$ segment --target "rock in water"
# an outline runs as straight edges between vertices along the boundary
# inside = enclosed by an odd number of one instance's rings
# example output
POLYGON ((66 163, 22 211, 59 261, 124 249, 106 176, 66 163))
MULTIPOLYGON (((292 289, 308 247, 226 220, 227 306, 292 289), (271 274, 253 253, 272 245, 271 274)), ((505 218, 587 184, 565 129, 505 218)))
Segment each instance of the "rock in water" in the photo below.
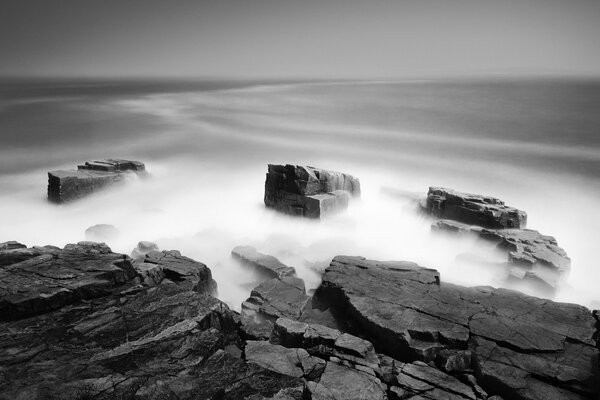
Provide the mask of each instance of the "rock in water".
POLYGON ((148 252, 149 252, 153 250, 159 250, 159 248, 157 244, 153 242, 147 241, 139 241, 137 247, 132 250, 131 257, 135 260, 143 260, 148 252))
POLYGON ((106 159, 106 160, 87 162, 83 165, 79 165, 77 170, 62 170, 52 171, 48 173, 48 200, 55 203, 63 203, 83 197, 115 183, 123 180, 126 172, 133 172, 139 174, 145 173, 145 167, 142 162, 116 159, 106 159))
POLYGON ((90 241, 103 242, 111 240, 116 238, 120 235, 120 231, 114 226, 109 224, 97 224, 86 229, 85 234, 86 240, 90 241))
POLYGON ((238 246, 233 249, 231 253, 233 257, 239 260, 242 264, 247 265, 254 269, 260 275, 268 279, 276 278, 284 276, 295 276, 296 274, 295 269, 280 262, 276 257, 258 252, 254 247, 248 246, 238 246))
POLYGON ((502 200, 492 197, 459 192, 454 190, 430 186, 427 197, 422 207, 427 213, 437 218, 454 220, 462 223, 480 226, 486 228, 496 229, 507 228, 525 228, 527 220, 527 215, 525 212, 512 207, 506 206, 502 200))
POLYGON ((350 197, 360 197, 360 184, 358 179, 347 174, 319 169, 307 166, 289 165, 269 165, 266 177, 264 201, 266 206, 287 214, 302 216, 310 218, 320 218, 347 208, 350 197))
MULTIPOLYGON (((406 262, 379 262, 357 257, 338 256, 331 262, 315 295, 319 302, 332 309, 339 318, 345 318, 355 333, 373 342, 376 350, 404 362, 419 360, 426 362, 438 361, 448 369, 466 369, 469 360, 465 353, 464 359, 451 361, 444 349, 469 350, 477 383, 488 393, 512 399, 538 399, 541 392, 546 400, 598 398, 600 391, 599 351, 595 340, 600 336, 595 318, 589 310, 579 305, 558 303, 507 290, 484 287, 467 288, 456 285, 441 283, 437 271, 406 262)), ((409 375, 418 379, 418 371, 412 371, 409 375)))

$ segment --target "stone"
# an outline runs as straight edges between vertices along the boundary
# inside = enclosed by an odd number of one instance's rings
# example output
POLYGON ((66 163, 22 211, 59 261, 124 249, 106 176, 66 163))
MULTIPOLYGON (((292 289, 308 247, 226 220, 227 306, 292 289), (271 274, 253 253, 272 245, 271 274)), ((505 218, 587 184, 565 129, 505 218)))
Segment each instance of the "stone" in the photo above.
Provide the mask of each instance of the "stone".
POLYGON ((463 372, 467 371, 471 369, 472 353, 468 350, 444 349, 439 352, 436 358, 436 363, 442 371, 448 372, 450 373, 463 372))
POLYGON ((64 203, 84 197, 116 183, 124 180, 127 173, 134 173, 140 175, 145 175, 145 167, 143 163, 137 161, 114 159, 107 159, 105 160, 86 162, 82 165, 79 165, 77 170, 62 170, 52 171, 48 173, 48 200, 54 203, 64 203))
POLYGON ((523 281, 536 284, 536 286, 546 291, 553 291, 567 278, 570 271, 571 261, 567 254, 558 244, 554 237, 542 234, 535 230, 527 229, 487 229, 447 220, 439 220, 432 224, 432 231, 456 233, 463 235, 474 235, 495 245, 497 249, 506 253, 507 257, 506 280, 523 281))
POLYGON ((281 263, 276 257, 258 252, 255 247, 247 246, 236 246, 231 253, 233 258, 237 259, 244 265, 246 265, 252 268, 260 275, 268 279, 277 278, 283 276, 296 276, 296 272, 294 268, 281 263))
POLYGON ((132 281, 137 274, 129 258, 122 254, 113 253, 109 247, 102 243, 80 242, 76 244, 68 244, 62 249, 51 247, 38 247, 27 249, 20 248, 6 251, 0 251, 0 321, 19 319, 55 310, 78 301, 105 296, 132 281))
POLYGON ((266 206, 287 214, 301 216, 309 218, 321 218, 345 210, 351 197, 360 197, 360 184, 358 179, 348 174, 325 170, 307 166, 291 165, 269 165, 266 177, 264 201, 266 206))
MULTIPOLYGON (((416 364, 416 359, 428 363, 445 356, 444 349, 470 351, 472 355, 472 367, 479 386, 487 393, 500 395, 506 398, 539 399, 542 393, 545 399, 569 399, 596 398, 600 393, 599 351, 596 340, 600 336, 594 316, 585 307, 532 297, 514 291, 484 287, 468 288, 441 282, 437 271, 406 262, 381 262, 358 257, 336 256, 325 272, 322 283, 315 294, 320 303, 334 310, 334 315, 351 322, 348 326, 354 327, 351 334, 358 334, 373 343, 375 350, 403 362, 416 364), (439 350, 426 353, 420 351, 423 343, 440 346, 439 350)), ((415 379, 416 372, 427 368, 444 373, 424 364, 417 364, 408 376, 415 379)), ((443 398, 430 392, 427 398, 443 398)), ((455 395, 464 396, 453 389, 455 395)))
POLYGON ((425 201, 422 207, 426 213, 440 219, 448 219, 467 224, 474 225, 492 229, 513 228, 519 229, 526 227, 527 215, 525 212, 512 207, 506 206, 502 200, 492 197, 459 192, 451 189, 436 187, 430 187, 425 201))
POLYGON ((284 375, 312 380, 318 379, 321 375, 325 367, 326 362, 318 357, 312 357, 305 349, 299 348, 289 348, 263 341, 247 341, 245 351, 245 358, 248 364, 256 364, 266 369, 272 370, 284 375))
POLYGON ((249 338, 253 338, 268 339, 271 333, 274 321, 281 317, 288 317, 294 319, 299 318, 309 298, 306 294, 304 281, 298 278, 289 276, 283 276, 280 278, 271 279, 262 283, 251 291, 251 295, 247 300, 242 303, 242 320, 243 328, 249 338))
POLYGON ((85 229, 85 237, 87 241, 104 242, 109 241, 115 239, 120 235, 120 231, 113 225, 107 224, 98 224, 85 229))
POLYGON ((385 385, 377 378, 371 375, 330 361, 326 366, 323 374, 319 382, 309 382, 308 387, 313 400, 327 399, 340 400, 353 400, 357 399, 372 400, 383 400, 387 398, 385 385))
POLYGON ((155 250, 159 250, 159 248, 157 244, 150 241, 139 241, 137 247, 132 250, 131 257, 135 260, 143 260, 148 252, 155 250))
POLYGON ((27 246, 16 241, 6 241, 8 242, 4 242, 0 243, 0 251, 5 251, 9 250, 22 249, 27 247, 27 246))
POLYGON ((182 256, 180 252, 175 250, 164 251, 151 250, 147 252, 142 260, 138 259, 133 264, 135 268, 139 273, 144 283, 151 286, 159 283, 165 278, 178 284, 200 293, 216 294, 217 290, 217 285, 213 278, 210 269, 204 264, 187 257, 182 256))

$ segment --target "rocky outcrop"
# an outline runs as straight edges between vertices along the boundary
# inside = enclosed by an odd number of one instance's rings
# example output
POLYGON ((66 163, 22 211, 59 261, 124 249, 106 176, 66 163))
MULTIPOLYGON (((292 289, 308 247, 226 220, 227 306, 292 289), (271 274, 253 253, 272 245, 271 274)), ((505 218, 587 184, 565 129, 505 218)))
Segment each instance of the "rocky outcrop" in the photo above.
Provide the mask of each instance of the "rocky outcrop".
MULTIPOLYGON (((599 353, 595 340, 599 335, 592 312, 581 306, 554 302, 503 289, 484 287, 469 288, 441 283, 437 271, 406 262, 379 262, 357 257, 337 256, 327 269, 315 296, 320 303, 333 309, 338 317, 346 320, 350 332, 363 336, 372 342, 376 350, 403 363, 411 363, 405 381, 420 375, 420 369, 427 369, 428 380, 437 388, 447 375, 430 366, 415 362, 437 363, 439 368, 468 376, 474 376, 477 386, 489 394, 518 399, 539 399, 540 393, 547 399, 596 399, 600 393, 599 353), (431 378, 439 373, 440 379, 431 378)), ((470 398, 456 390, 446 388, 459 398, 470 398)), ((425 398, 443 398, 429 393, 425 398)))
POLYGON ((133 280, 137 274, 129 258, 125 255, 114 253, 104 243, 80 242, 76 244, 68 244, 62 249, 50 246, 27 248, 15 246, 11 249, 0 250, 0 320, 10 320, 23 318, 51 311, 81 300, 92 299, 108 295, 118 288, 133 280))
POLYGON ((155 250, 159 250, 159 249, 158 245, 152 242, 148 241, 140 241, 136 247, 132 251, 130 256, 135 260, 143 260, 148 252, 155 250))
POLYGON ((320 218, 346 209, 350 198, 360 196, 360 184, 358 179, 347 174, 319 169, 307 166, 287 165, 269 165, 266 177, 264 201, 266 206, 287 214, 302 216, 310 218, 320 218))
POLYGON ((503 201, 494 197, 478 195, 460 192, 450 189, 435 187, 430 187, 426 199, 422 205, 422 209, 427 213, 437 218, 443 219, 447 219, 491 229, 512 228, 525 228, 527 220, 527 214, 523 211, 505 205, 503 201))
POLYGON ((558 244, 554 237, 541 234, 537 231, 528 229, 487 229, 447 220, 438 220, 432 226, 432 230, 466 235, 471 234, 491 242, 501 251, 506 252, 508 265, 506 272, 506 279, 510 281, 522 281, 532 284, 537 288, 547 291, 554 291, 569 274, 571 261, 567 254, 558 244))
POLYGON ((295 276, 296 273, 294 268, 281 263, 276 257, 258 252, 255 247, 247 246, 236 246, 231 253, 233 258, 237 259, 244 265, 248 266, 256 271, 259 276, 269 279, 285 276, 295 276))
POLYGON ((186 288, 201 293, 216 294, 217 288, 216 282, 212 279, 212 274, 209 268, 204 264, 187 257, 182 256, 180 252, 175 250, 163 251, 151 250, 145 254, 144 259, 139 259, 134 262, 134 267, 138 272, 143 283, 148 286, 154 286, 166 279, 186 288))
POLYGON ((74 200, 88 195, 120 181, 124 179, 126 173, 145 174, 145 165, 138 161, 114 159, 106 159, 106 160, 86 162, 82 165, 79 165, 77 170, 62 170, 52 171, 48 173, 48 200, 55 203, 62 203, 74 200))

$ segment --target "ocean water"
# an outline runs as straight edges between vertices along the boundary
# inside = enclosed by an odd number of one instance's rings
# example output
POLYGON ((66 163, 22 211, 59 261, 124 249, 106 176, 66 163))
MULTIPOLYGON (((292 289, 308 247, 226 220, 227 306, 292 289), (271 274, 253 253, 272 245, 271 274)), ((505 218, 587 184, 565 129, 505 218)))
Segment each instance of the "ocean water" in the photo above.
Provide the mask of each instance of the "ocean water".
POLYGON ((600 87, 598 81, 573 80, 484 78, 467 80, 416 80, 385 82, 18 82, 0 82, 0 241, 17 240, 28 245, 58 245, 85 240, 84 229, 99 223, 115 224, 121 235, 107 242, 115 251, 130 253, 140 239, 155 241, 161 249, 175 249, 210 266, 219 287, 219 296, 237 310, 256 279, 229 256, 235 245, 252 245, 296 268, 311 290, 319 284, 320 275, 334 255, 343 254, 386 260, 410 260, 439 270, 443 281, 468 285, 505 285, 498 272, 485 263, 464 264, 462 254, 475 254, 484 261, 502 261, 506 257, 476 240, 430 234, 431 220, 417 213, 408 199, 390 194, 391 189, 425 194, 429 186, 443 186, 474 193, 493 195, 529 213, 528 227, 555 237, 572 259, 571 274, 554 299, 600 307, 598 255, 600 179, 600 87), (360 178, 363 189, 362 200, 353 202, 347 212, 320 222, 287 217, 266 209, 262 201, 267 163, 303 164, 350 173, 360 178), (60 207, 46 201, 47 170, 71 168, 86 160, 114 157, 143 160, 151 176, 147 179, 130 178, 130 183, 60 207))

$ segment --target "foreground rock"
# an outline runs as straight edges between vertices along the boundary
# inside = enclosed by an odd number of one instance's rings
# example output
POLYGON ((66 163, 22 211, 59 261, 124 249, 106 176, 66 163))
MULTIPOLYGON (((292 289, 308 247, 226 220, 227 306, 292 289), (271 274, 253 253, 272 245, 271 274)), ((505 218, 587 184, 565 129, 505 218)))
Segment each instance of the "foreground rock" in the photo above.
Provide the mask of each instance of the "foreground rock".
POLYGON ((80 300, 97 298, 108 295, 118 288, 133 280, 137 275, 129 257, 112 252, 104 243, 81 242, 77 244, 68 244, 62 249, 50 246, 27 248, 15 246, 6 250, 0 250, 0 320, 18 319, 51 311, 80 300))
POLYGON ((437 218, 453 220, 464 223, 493 229, 510 228, 525 228, 527 220, 527 215, 525 212, 512 207, 506 206, 502 200, 492 197, 459 192, 454 190, 436 187, 430 187, 425 201, 422 207, 427 213, 437 218))
POLYGON ((471 234, 495 244, 497 249, 506 252, 509 265, 507 272, 507 280, 529 282, 539 289, 554 291, 569 274, 571 261, 567 254, 558 244, 554 237, 540 234, 538 231, 526 229, 485 229, 448 220, 439 220, 432 225, 432 230, 461 234, 471 234))
POLYGON ((232 256, 243 264, 253 268, 259 275, 268 279, 276 278, 284 276, 295 276, 296 273, 294 268, 281 263, 276 257, 258 252, 254 247, 248 246, 237 246, 231 251, 232 256))
POLYGON ((358 179, 350 175, 337 172, 324 170, 306 166, 284 165, 269 165, 266 177, 264 201, 266 206, 287 214, 302 216, 310 218, 321 218, 334 213, 345 210, 351 197, 360 197, 360 184, 358 179))
POLYGON ((125 174, 133 172, 139 174, 145 173, 145 165, 141 162, 137 161, 114 159, 106 159, 106 160, 86 162, 82 165, 78 166, 77 170, 62 170, 52 171, 48 173, 48 200, 55 203, 61 203, 71 201, 88 195, 113 184, 121 181, 125 178, 125 174))
MULTIPOLYGON (((600 393, 599 352, 594 338, 598 337, 595 319, 589 310, 581 306, 553 302, 506 290, 483 287, 469 288, 440 283, 438 272, 405 262, 377 262, 358 257, 337 256, 331 263, 315 296, 323 304, 334 310, 339 318, 345 319, 351 330, 373 342, 376 350, 402 362, 438 362, 439 368, 464 370, 469 359, 467 353, 458 354, 458 358, 448 361, 452 354, 442 350, 471 351, 471 370, 478 385, 490 395, 500 395, 505 398, 536 399, 542 394, 544 399, 596 399, 600 393)), ((413 368, 410 378, 418 374, 413 368)), ((443 398, 432 395, 424 398, 443 398)))

